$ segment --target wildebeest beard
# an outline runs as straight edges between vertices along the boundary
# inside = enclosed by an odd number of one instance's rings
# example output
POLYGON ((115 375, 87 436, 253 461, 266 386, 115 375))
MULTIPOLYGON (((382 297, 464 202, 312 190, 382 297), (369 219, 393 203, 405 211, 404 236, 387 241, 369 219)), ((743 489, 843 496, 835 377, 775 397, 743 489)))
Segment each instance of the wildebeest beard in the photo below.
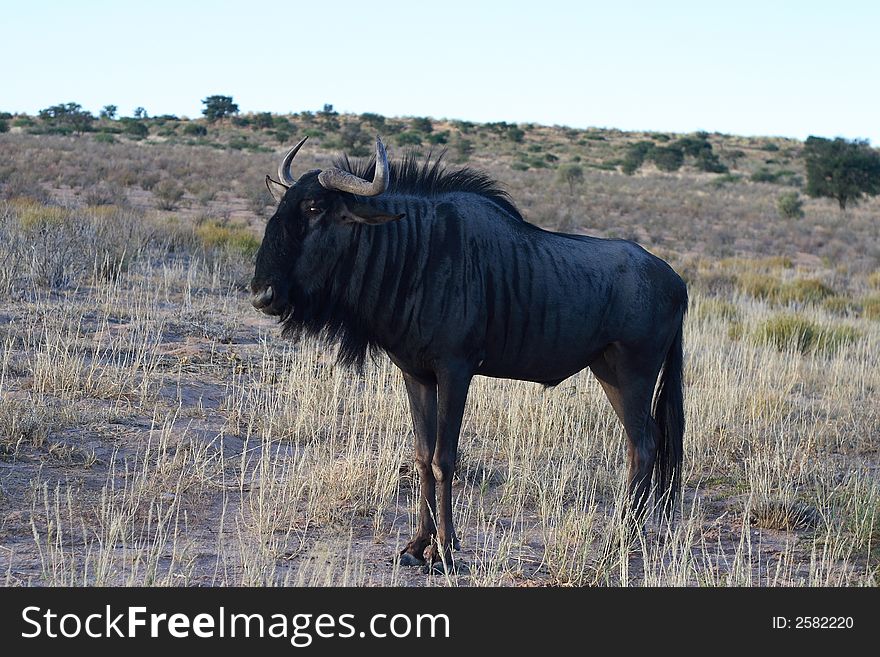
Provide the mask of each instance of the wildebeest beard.
POLYGON ((336 360, 338 364, 359 370, 363 369, 368 351, 372 355, 379 352, 378 345, 369 336, 368 329, 356 314, 345 308, 339 298, 333 294, 334 284, 331 282, 318 290, 309 293, 295 285, 289 292, 290 304, 279 320, 283 326, 282 335, 297 342, 303 339, 313 339, 328 346, 337 348, 336 360))

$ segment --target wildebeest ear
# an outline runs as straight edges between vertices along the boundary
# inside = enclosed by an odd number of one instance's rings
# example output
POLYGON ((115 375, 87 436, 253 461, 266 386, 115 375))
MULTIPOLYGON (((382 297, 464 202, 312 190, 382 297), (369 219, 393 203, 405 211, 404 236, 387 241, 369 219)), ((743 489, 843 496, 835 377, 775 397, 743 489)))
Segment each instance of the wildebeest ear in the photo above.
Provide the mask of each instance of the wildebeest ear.
POLYGON ((282 183, 274 180, 267 175, 265 181, 268 190, 276 202, 280 202, 288 189, 288 187, 282 183))
POLYGON ((405 214, 389 214, 365 205, 359 204, 351 206, 343 202, 341 210, 341 217, 343 221, 354 222, 372 225, 383 224, 392 221, 400 220, 406 216, 405 214))

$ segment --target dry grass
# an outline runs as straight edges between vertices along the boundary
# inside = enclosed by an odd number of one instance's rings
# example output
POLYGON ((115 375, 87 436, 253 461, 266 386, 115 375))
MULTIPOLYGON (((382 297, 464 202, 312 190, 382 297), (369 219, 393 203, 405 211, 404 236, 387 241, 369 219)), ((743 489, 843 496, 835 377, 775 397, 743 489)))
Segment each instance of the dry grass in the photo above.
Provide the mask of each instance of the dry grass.
POLYGON ((692 304, 686 327, 687 373, 685 493, 674 526, 650 522, 644 534, 632 538, 619 523, 625 473, 623 431, 595 381, 585 372, 552 389, 513 381, 476 379, 469 400, 455 485, 455 512, 468 574, 444 579, 401 569, 389 561, 415 528, 416 475, 410 461, 411 427, 400 374, 384 357, 359 374, 339 369, 323 346, 282 342, 275 324, 251 310, 244 287, 260 225, 244 196, 231 200, 219 191, 202 205, 190 189, 177 212, 162 212, 135 183, 158 166, 217 181, 216 191, 255 183, 274 166, 274 155, 248 150, 226 152, 171 144, 138 148, 102 143, 77 151, 68 138, 7 135, 17 165, 26 169, 25 152, 56 173, 40 183, 61 205, 35 199, 0 202, 0 539, 0 569, 7 585, 47 584, 166 585, 745 585, 877 585, 880 496, 877 455, 880 324, 875 317, 878 245, 865 225, 876 204, 856 208, 845 223, 827 220, 833 211, 810 200, 798 222, 777 221, 772 187, 733 181, 717 188, 698 175, 643 173, 633 178, 591 169, 574 195, 547 196, 551 171, 507 169, 502 160, 487 164, 515 190, 526 215, 551 227, 567 221, 573 230, 636 238, 673 261, 691 282, 692 304), (127 206, 90 207, 63 185, 101 183, 67 176, 98 156, 130 159, 113 172, 140 171, 125 188, 127 206), (38 237, 69 245, 70 251, 27 249, 38 237), (846 245, 846 266, 831 258, 835 243, 846 245))

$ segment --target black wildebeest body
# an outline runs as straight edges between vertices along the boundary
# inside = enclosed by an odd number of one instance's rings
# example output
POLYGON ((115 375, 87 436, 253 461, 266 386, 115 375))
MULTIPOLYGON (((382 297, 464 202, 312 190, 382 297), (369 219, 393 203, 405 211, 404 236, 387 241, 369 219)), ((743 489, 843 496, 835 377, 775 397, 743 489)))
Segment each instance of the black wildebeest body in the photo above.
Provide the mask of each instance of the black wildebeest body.
POLYGON ((631 242, 552 233, 527 223, 507 198, 485 175, 471 171, 444 172, 437 162, 420 167, 412 160, 390 165, 379 141, 376 162, 356 166, 343 159, 331 170, 308 172, 295 181, 289 174, 289 164, 302 142, 287 155, 279 171, 283 186, 267 181, 279 191, 280 207, 268 223, 252 283, 255 307, 280 317, 288 334, 318 334, 338 344, 342 362, 361 363, 368 349, 382 349, 403 372, 414 424, 416 467, 420 476, 419 528, 401 555, 401 562, 412 565, 441 560, 450 563, 454 538, 451 487, 461 423, 470 382, 474 375, 519 379, 553 386, 588 366, 600 381, 627 434, 630 489, 637 515, 642 515, 656 470, 656 493, 670 508, 679 482, 684 427, 682 389, 682 323, 688 301, 684 283, 667 264, 631 242))

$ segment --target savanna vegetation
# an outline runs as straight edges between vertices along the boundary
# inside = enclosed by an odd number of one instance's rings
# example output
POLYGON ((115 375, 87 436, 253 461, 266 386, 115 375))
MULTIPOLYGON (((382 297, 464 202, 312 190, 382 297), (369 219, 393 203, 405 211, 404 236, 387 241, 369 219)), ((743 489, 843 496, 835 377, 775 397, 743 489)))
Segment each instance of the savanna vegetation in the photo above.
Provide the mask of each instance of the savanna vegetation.
MULTIPOLYGON (((6 585, 110 584, 579 585, 877 585, 880 559, 880 409, 880 205, 864 177, 846 200, 810 185, 809 173, 823 147, 844 163, 848 146, 704 133, 688 135, 341 114, 328 105, 318 112, 241 114, 229 96, 212 96, 203 118, 120 116, 110 104, 95 118, 75 103, 59 104, 35 116, 0 114, 0 575, 6 585), (457 525, 469 574, 442 577, 399 568, 390 559, 413 532, 416 483, 410 457, 411 429, 401 376, 383 357, 360 373, 339 369, 326 347, 281 341, 276 324, 252 310, 246 287, 271 200, 262 182, 294 139, 309 134, 297 170, 326 166, 335 152, 369 156, 377 132, 392 154, 445 152, 448 166, 478 166, 500 180, 529 220, 547 229, 635 240, 672 263, 690 284, 691 310, 686 326, 686 466, 678 520, 671 528, 650 521, 644 534, 629 541, 619 523, 625 473, 624 435, 600 388, 587 372, 550 389, 513 381, 476 379, 469 401, 455 488, 457 525)), ((858 143, 852 149, 869 170, 877 151, 858 143)))

